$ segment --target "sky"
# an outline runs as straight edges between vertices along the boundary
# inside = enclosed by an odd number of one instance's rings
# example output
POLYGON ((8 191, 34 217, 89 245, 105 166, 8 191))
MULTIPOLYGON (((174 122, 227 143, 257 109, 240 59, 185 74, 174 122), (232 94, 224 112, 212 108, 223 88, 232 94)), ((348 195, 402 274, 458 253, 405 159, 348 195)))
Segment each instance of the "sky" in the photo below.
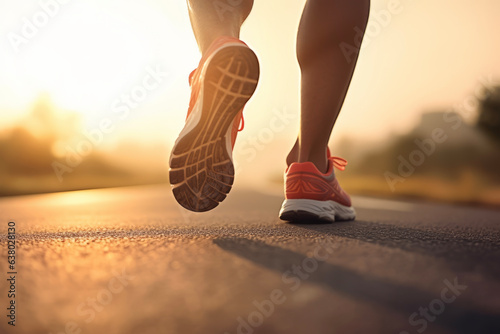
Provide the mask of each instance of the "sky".
MULTIPOLYGON (((26 116, 41 95, 49 96, 56 110, 75 112, 80 115, 84 129, 98 128, 103 119, 110 119, 113 128, 104 145, 111 147, 121 141, 172 143, 183 125, 189 96, 188 73, 196 67, 200 56, 190 26, 185 2, 169 0, 126 1, 122 0, 70 0, 63 4, 54 5, 56 1, 0 1, 0 131, 26 116), (125 107, 123 96, 135 91, 140 93, 141 100, 125 107), (45 23, 41 7, 49 8, 51 15, 45 23), (23 36, 23 30, 30 35, 21 42, 13 36, 23 36), (39 25, 30 30, 27 26, 34 22, 39 25)), ((369 140, 379 140, 408 130, 417 122, 422 112, 446 108, 459 104, 484 82, 500 79, 500 20, 500 2, 496 0, 400 0, 397 12, 388 17, 383 15, 390 7, 391 1, 373 0, 370 21, 365 42, 346 101, 332 138, 333 142, 345 136, 369 140)), ((295 59, 295 42, 297 27, 305 0, 256 0, 253 12, 243 27, 242 38, 256 51, 261 63, 261 79, 256 93, 245 110, 246 129, 239 140, 248 144, 255 138, 264 144, 274 141, 291 146, 298 130, 299 69, 295 59), (270 128, 277 116, 284 124, 270 133, 270 128)))

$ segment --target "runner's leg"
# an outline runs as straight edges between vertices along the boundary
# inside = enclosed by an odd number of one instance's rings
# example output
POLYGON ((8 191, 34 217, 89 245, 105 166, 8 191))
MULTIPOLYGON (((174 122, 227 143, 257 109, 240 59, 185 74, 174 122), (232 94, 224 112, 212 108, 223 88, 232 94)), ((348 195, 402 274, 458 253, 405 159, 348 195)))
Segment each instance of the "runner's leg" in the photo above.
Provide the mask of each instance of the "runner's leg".
POLYGON ((191 23, 196 40, 202 53, 205 52, 215 39, 221 36, 229 36, 239 38, 240 28, 242 24, 250 13, 253 6, 253 0, 240 0, 236 1, 214 0, 187 0, 191 23))
POLYGON ((353 45, 358 33, 356 27, 363 31, 366 27, 369 14, 370 0, 308 0, 305 6, 299 28, 297 40, 297 57, 300 65, 302 78, 301 85, 301 111, 299 135, 296 143, 287 158, 288 166, 293 162, 313 162, 321 172, 326 172, 327 166, 326 151, 330 135, 343 103, 356 65, 357 55, 353 59, 345 56, 340 47, 343 42, 353 45))

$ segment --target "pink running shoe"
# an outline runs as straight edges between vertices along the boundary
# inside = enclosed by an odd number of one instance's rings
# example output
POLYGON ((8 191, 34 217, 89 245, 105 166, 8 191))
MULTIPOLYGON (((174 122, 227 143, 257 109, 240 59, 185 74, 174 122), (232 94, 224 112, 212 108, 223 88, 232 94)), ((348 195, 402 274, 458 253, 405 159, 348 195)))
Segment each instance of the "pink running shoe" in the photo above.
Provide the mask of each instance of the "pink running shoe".
POLYGON ((279 215, 280 219, 287 221, 298 222, 333 222, 336 220, 354 220, 356 215, 349 196, 340 186, 335 176, 334 167, 340 170, 344 170, 348 161, 338 157, 331 157, 328 151, 328 171, 324 174, 320 172, 312 162, 296 163, 292 163, 287 169, 285 173, 285 200, 282 205, 279 215))
POLYGON ((215 40, 200 62, 198 68, 190 74, 191 96, 186 123, 175 143, 170 158, 170 182, 173 187, 173 193, 178 203, 188 210, 199 212, 211 210, 224 200, 231 189, 234 178, 234 168, 232 160, 232 153, 239 125, 242 120, 242 110, 256 89, 259 77, 259 64, 256 55, 244 42, 232 37, 221 37, 215 40))

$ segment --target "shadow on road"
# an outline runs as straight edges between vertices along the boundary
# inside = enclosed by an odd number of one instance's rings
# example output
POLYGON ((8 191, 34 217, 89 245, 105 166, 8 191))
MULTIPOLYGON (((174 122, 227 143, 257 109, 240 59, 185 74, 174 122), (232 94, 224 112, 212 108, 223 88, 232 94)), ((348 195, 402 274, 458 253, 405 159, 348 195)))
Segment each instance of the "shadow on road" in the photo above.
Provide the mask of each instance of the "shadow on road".
POLYGON ((479 272, 498 280, 500 276, 500 237, 496 232, 490 231, 487 237, 483 236, 475 236, 466 231, 455 231, 447 233, 441 231, 414 229, 393 225, 361 221, 339 222, 327 225, 321 224, 293 224, 294 227, 316 232, 321 236, 334 236, 348 238, 383 246, 445 259, 452 270, 456 271, 479 272))
MULTIPOLYGON (((325 262, 321 262, 317 270, 310 275, 306 282, 319 285, 358 300, 378 304, 398 312, 402 312, 404 316, 409 316, 413 313, 418 311, 420 307, 428 307, 429 303, 440 297, 415 288, 386 281, 373 277, 367 276, 345 268, 325 262)), ((242 238, 219 238, 212 241, 219 247, 240 257, 277 272, 281 275, 295 265, 300 265, 306 257, 306 255, 259 241, 242 238)), ((500 333, 500 327, 499 317, 495 315, 482 313, 455 302, 447 305, 445 311, 437 317, 434 323, 452 330, 455 333, 500 333)))

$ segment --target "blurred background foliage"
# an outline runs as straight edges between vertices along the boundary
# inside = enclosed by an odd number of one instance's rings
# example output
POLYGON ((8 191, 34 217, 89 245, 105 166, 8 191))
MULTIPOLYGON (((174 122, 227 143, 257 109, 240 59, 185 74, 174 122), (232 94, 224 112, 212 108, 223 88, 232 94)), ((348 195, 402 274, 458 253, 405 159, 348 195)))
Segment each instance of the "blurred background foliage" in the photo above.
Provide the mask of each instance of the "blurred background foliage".
MULTIPOLYGON (((408 133, 396 136, 376 147, 368 146, 369 150, 360 155, 356 150, 362 145, 353 139, 348 139, 336 146, 339 153, 350 159, 349 172, 338 174, 347 189, 354 193, 378 195, 393 197, 413 197, 476 204, 500 205, 500 86, 484 87, 480 98, 475 103, 475 110, 448 110, 428 112, 423 113, 420 122, 408 133), (434 142, 432 151, 429 142, 435 129, 442 130, 443 142, 434 142), (402 176, 398 170, 403 160, 411 165, 411 176, 402 176), (410 155, 416 151, 422 151, 417 156, 425 156, 423 163, 411 164, 410 155), (393 189, 385 177, 387 171, 402 179, 393 182, 393 189), (472 113, 467 122, 462 116, 464 112, 472 113), (415 142, 428 142, 424 150, 415 142)), ((402 172, 406 173, 408 169, 404 167, 402 172)))
MULTIPOLYGON (((348 192, 359 194, 392 197, 408 197, 467 203, 500 205, 500 86, 486 87, 473 112, 472 121, 465 121, 460 110, 443 110, 423 113, 419 123, 406 134, 396 135, 380 144, 369 145, 353 138, 344 137, 332 143, 334 152, 348 159, 350 163, 346 172, 339 172, 338 176, 348 192), (402 159, 411 164, 410 155, 416 151, 422 151, 423 162, 412 166, 411 175, 401 175, 399 171, 402 159), (430 143, 434 129, 442 129, 443 142, 430 143), (388 172, 399 179, 391 187, 387 179, 388 172), (427 143, 426 154, 415 142, 427 143)), ((76 152, 79 142, 91 143, 82 133, 80 114, 67 111, 55 111, 48 96, 41 96, 35 104, 31 113, 17 125, 0 131, 0 196, 35 193, 168 182, 167 159, 170 149, 165 145, 143 145, 125 141, 109 148, 93 146, 89 153, 81 154, 81 161, 74 167, 65 162, 69 152, 76 152), (59 181, 53 162, 59 162, 70 169, 62 174, 63 182, 59 181)), ((273 174, 268 177, 272 184, 282 184, 282 176, 273 174)))
POLYGON ((48 96, 44 95, 39 98, 29 115, 13 127, 0 130, 0 196, 27 194, 133 185, 163 182, 168 182, 166 158, 168 153, 167 147, 162 145, 143 145, 125 141, 108 148, 93 143, 82 134, 81 116, 77 113, 66 111, 56 111, 48 96), (78 151, 80 143, 85 143, 89 150, 78 151), (71 164, 66 162, 69 156, 71 164), (57 173, 63 174, 58 179, 57 173), (62 165, 53 165, 58 162, 62 165))

